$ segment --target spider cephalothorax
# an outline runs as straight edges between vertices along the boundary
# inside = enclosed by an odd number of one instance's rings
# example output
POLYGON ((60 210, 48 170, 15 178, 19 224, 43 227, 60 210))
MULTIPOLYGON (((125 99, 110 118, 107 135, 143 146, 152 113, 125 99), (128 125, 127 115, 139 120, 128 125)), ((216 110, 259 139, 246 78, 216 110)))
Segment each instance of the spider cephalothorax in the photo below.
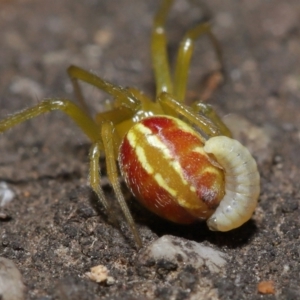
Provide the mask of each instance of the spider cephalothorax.
POLYGON ((139 246, 142 244, 134 222, 121 190, 118 178, 117 161, 128 186, 137 199, 150 210, 164 218, 179 223, 189 223, 199 220, 207 220, 210 230, 227 231, 237 227, 249 220, 256 206, 259 190, 259 176, 255 162, 248 150, 230 136, 230 132, 210 106, 199 101, 188 107, 184 102, 189 65, 195 40, 205 33, 210 38, 218 59, 222 65, 220 49, 208 23, 201 23, 187 32, 180 45, 175 68, 174 80, 171 79, 166 48, 166 38, 164 24, 173 0, 163 0, 162 5, 155 18, 152 35, 152 58, 157 89, 155 102, 134 88, 122 88, 111 84, 97 76, 78 67, 72 66, 68 69, 80 106, 66 99, 54 99, 46 100, 33 107, 15 114, 0 122, 0 133, 17 124, 44 113, 54 110, 60 110, 67 114, 79 126, 92 142, 90 153, 90 184, 106 210, 109 206, 100 184, 99 159, 101 151, 105 153, 108 177, 112 185, 121 208, 139 246), (111 95, 115 99, 111 110, 99 113, 93 119, 88 112, 78 82, 79 80, 92 85, 111 95))

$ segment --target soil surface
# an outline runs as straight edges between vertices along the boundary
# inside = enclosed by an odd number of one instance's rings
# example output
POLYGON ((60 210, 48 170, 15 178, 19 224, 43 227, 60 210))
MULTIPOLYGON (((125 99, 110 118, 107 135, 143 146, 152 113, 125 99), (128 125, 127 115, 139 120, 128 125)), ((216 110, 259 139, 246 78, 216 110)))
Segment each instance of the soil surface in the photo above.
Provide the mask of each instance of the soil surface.
MULTIPOLYGON (((177 46, 186 29, 195 24, 204 16, 210 15, 213 29, 222 47, 226 72, 226 81, 213 95, 210 101, 222 116, 233 112, 248 122, 242 138, 245 144, 251 143, 247 135, 251 127, 259 128, 263 133, 260 139, 254 139, 253 155, 257 158, 261 175, 261 193, 258 207, 252 219, 239 229, 226 233, 209 232, 205 224, 186 226, 174 225, 155 217, 140 206, 123 187, 124 191, 142 237, 144 246, 164 235, 172 235, 209 246, 226 254, 228 262, 222 275, 210 273, 209 269, 188 267, 170 280, 168 276, 177 269, 171 264, 164 264, 159 268, 150 264, 141 268, 135 243, 115 201, 115 197, 105 176, 105 167, 103 163, 103 187, 117 220, 110 220, 87 186, 89 141, 67 116, 60 112, 47 114, 11 129, 0 137, 0 180, 6 182, 15 194, 14 200, 0 209, 0 255, 13 261, 21 272, 26 289, 26 299, 196 299, 194 292, 197 286, 208 282, 216 292, 215 299, 300 299, 300 210, 299 180, 300 174, 300 0, 245 1, 223 0, 206 1, 205 7, 192 1, 177 0, 168 22, 169 49, 171 58, 175 57, 177 46), (113 279, 98 283, 92 281, 85 275, 91 267, 104 264, 113 279), (262 288, 265 282, 273 281, 274 289, 262 288)), ((60 98, 75 99, 66 70, 70 64, 78 65, 118 85, 136 87, 152 96, 156 93, 150 57, 150 36, 153 17, 160 1, 134 0, 86 0, 82 1, 62 0, 43 1, 33 0, 1 0, 0 8, 0 118, 36 104, 45 98, 60 98)), ((188 100, 194 100, 198 94, 201 78, 218 67, 212 48, 207 39, 203 38, 197 43, 190 74, 188 100)), ((93 88, 84 86, 84 94, 93 111, 100 111, 107 96, 93 88)))

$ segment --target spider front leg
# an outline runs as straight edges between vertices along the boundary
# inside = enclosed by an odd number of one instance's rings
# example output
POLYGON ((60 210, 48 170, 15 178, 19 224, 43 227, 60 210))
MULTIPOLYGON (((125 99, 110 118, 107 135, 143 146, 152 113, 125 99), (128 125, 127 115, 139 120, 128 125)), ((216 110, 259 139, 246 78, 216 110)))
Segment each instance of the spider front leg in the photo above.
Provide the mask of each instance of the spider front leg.
POLYGON ((115 128, 112 122, 104 121, 101 126, 101 131, 102 143, 97 142, 92 145, 90 152, 90 184, 93 190, 97 195, 99 199, 108 212, 109 208, 106 200, 103 191, 100 186, 100 173, 99 160, 102 149, 105 154, 107 173, 108 173, 108 177, 115 193, 118 202, 129 226, 136 242, 139 248, 142 247, 142 242, 139 234, 137 230, 132 216, 122 193, 118 177, 118 172, 116 162, 117 162, 116 153, 118 149, 119 144, 118 137, 114 134, 115 128))
MULTIPOLYGON (((67 114, 90 139, 97 147, 103 149, 103 145, 101 140, 101 136, 99 130, 99 126, 87 115, 85 111, 72 102, 68 100, 62 99, 50 99, 43 101, 37 105, 31 108, 26 109, 7 118, 1 121, 0 122, 0 133, 1 133, 11 128, 20 123, 21 123, 45 113, 56 110, 59 110, 67 114)), ((100 201, 107 211, 108 207, 108 204, 105 198, 104 194, 99 185, 100 179, 98 174, 98 167, 99 166, 95 167, 95 162, 97 159, 97 164, 98 166, 99 157, 97 157, 97 151, 91 151, 90 158, 91 156, 91 171, 90 182, 91 186, 98 196, 100 201), (97 171, 96 173, 95 168, 97 171)))
POLYGON ((117 148, 118 150, 119 143, 114 143, 115 138, 114 136, 115 126, 110 122, 103 122, 101 130, 102 139, 104 146, 104 150, 106 158, 106 164, 108 176, 111 183, 114 191, 116 195, 117 200, 121 208, 133 234, 138 247, 142 247, 142 242, 139 234, 137 230, 132 216, 126 202, 121 189, 118 177, 117 163, 117 158, 115 154, 117 148))
MULTIPOLYGON (((129 210, 121 190, 120 184, 118 180, 118 174, 116 162, 117 160, 116 155, 120 142, 119 137, 115 132, 115 125, 116 125, 126 120, 130 120, 133 116, 141 107, 141 100, 145 103, 149 101, 145 96, 144 98, 134 89, 127 89, 116 86, 89 72, 76 66, 69 66, 68 72, 73 84, 75 92, 79 100, 85 111, 88 110, 78 82, 79 80, 96 87, 114 97, 113 109, 108 111, 102 112, 96 115, 95 120, 101 129, 101 140, 93 144, 90 151, 90 185, 106 209, 108 208, 104 194, 100 187, 99 164, 100 153, 103 149, 105 153, 108 176, 116 196, 117 200, 134 236, 136 243, 140 248, 143 244, 135 226, 133 218, 129 210)), ((123 127, 120 131, 124 131, 123 127)))
POLYGON ((103 145, 99 141, 93 144, 90 150, 90 170, 89 175, 90 181, 90 185, 93 190, 104 207, 108 213, 111 213, 109 206, 106 200, 103 190, 100 185, 100 171, 99 162, 101 151, 104 151, 106 159, 106 165, 107 169, 108 177, 112 185, 114 191, 116 195, 117 200, 121 208, 133 234, 136 242, 139 248, 142 247, 142 242, 137 230, 132 216, 129 210, 121 190, 120 184, 118 178, 118 173, 116 163, 116 156, 115 154, 117 145, 114 142, 115 139, 114 134, 114 125, 110 122, 105 122, 102 124, 101 133, 103 145))
POLYGON ((90 139, 93 143, 100 139, 99 129, 96 123, 80 108, 75 104, 69 100, 63 99, 49 99, 43 101, 35 106, 24 110, 13 115, 1 121, 0 122, 0 133, 2 133, 20 123, 21 123, 45 113, 56 110, 60 110, 69 116, 82 130, 90 139))
POLYGON ((114 108, 113 113, 107 112, 106 116, 101 113, 102 118, 101 121, 104 119, 112 121, 115 123, 118 123, 131 117, 140 107, 140 103, 132 93, 128 90, 112 84, 104 80, 98 76, 79 67, 75 66, 70 66, 67 70, 69 76, 72 82, 74 88, 75 94, 86 112, 88 111, 88 109, 83 96, 78 82, 79 80, 86 83, 98 88, 99 89, 110 95, 114 98, 114 108))

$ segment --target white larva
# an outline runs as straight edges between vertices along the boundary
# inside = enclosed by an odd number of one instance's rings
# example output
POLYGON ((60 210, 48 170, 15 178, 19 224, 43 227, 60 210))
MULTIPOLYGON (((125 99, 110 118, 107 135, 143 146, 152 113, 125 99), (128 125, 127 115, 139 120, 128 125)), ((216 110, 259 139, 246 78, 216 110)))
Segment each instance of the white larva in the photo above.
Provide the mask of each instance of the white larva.
POLYGON ((209 139, 205 144, 204 151, 209 154, 213 154, 219 164, 224 168, 225 176, 225 195, 213 215, 207 220, 207 224, 210 230, 217 231, 228 231, 240 226, 250 219, 256 207, 258 198, 260 191, 260 178, 255 160, 247 149, 236 140, 223 136, 217 136, 209 139))

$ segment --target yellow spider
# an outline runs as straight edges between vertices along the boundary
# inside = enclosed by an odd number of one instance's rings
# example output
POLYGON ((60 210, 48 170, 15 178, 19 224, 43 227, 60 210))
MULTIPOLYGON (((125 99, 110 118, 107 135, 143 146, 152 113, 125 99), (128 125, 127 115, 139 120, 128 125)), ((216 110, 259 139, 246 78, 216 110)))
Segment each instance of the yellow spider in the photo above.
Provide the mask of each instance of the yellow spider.
POLYGON ((75 66, 68 67, 68 72, 73 84, 80 106, 66 99, 49 99, 0 121, 0 133, 27 120, 50 111, 59 110, 65 113, 78 125, 91 141, 89 178, 91 187, 99 198, 105 209, 109 212, 109 205, 100 184, 99 159, 101 152, 105 152, 107 172, 118 202, 130 227, 138 247, 143 244, 121 190, 118 178, 117 161, 123 177, 135 197, 151 211, 171 221, 186 224, 200 220, 206 220, 210 230, 226 231, 240 226, 250 218, 256 206, 259 190, 259 176, 255 162, 248 150, 232 138, 228 129, 210 106, 201 102, 188 106, 184 103, 189 67, 195 40, 205 34, 210 38, 218 59, 222 66, 221 51, 208 23, 202 23, 187 31, 179 47, 174 76, 171 77, 166 46, 165 21, 173 0, 163 0, 160 8, 155 17, 152 34, 152 58, 157 88, 155 102, 134 88, 123 88, 112 84, 89 72, 75 66), (98 113, 93 119, 88 112, 78 82, 83 81, 111 95, 114 99, 110 110, 98 113))

